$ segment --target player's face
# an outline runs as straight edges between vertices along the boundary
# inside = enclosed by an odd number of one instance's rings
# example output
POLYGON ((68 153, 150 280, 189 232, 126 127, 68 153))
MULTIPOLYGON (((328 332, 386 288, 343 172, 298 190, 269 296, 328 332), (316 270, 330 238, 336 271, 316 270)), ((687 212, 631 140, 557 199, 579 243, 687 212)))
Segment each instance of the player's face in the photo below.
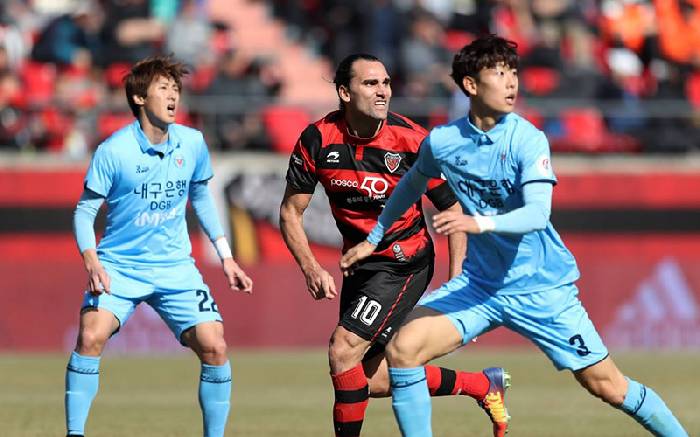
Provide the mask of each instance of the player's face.
POLYGON ((519 83, 516 69, 512 68, 507 65, 501 63, 492 68, 481 69, 476 79, 469 78, 465 78, 465 86, 471 95, 472 102, 475 103, 485 111, 491 114, 497 115, 501 115, 513 112, 516 101, 519 83))
POLYGON ((340 87, 340 97, 344 101, 346 110, 352 113, 370 118, 374 120, 385 120, 388 115, 389 102, 391 98, 392 94, 390 78, 383 64, 376 61, 359 60, 353 63, 351 80, 348 88, 344 87, 340 87))
POLYGON ((157 124, 162 124, 167 125, 175 122, 175 118, 180 96, 180 89, 177 84, 172 78, 168 78, 161 76, 157 76, 151 83, 148 88, 146 98, 143 99, 144 105, 144 109, 150 120, 157 124))

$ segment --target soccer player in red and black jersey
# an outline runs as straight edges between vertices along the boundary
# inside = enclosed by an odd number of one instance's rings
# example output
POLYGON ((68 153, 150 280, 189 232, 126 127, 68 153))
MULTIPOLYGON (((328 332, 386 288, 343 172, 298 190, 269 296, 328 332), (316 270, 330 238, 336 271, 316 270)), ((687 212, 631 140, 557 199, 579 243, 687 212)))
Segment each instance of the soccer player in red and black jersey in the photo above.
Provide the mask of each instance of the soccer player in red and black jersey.
MULTIPOLYGON (((392 94, 389 75, 380 60, 370 55, 356 54, 349 56, 339 64, 334 80, 340 101, 340 110, 332 112, 303 130, 292 154, 287 175, 287 186, 280 210, 281 231, 287 245, 305 275, 308 291, 314 299, 332 299, 338 295, 334 279, 315 259, 302 225, 302 217, 319 182, 328 194, 333 216, 344 240, 343 251, 364 240, 376 222, 385 202, 403 174, 407 172, 417 158, 419 145, 428 132, 407 118, 388 111, 392 94)), ((433 274, 434 248, 427 230, 420 200, 391 227, 373 255, 365 260, 344 280, 340 298, 340 320, 330 339, 329 362, 335 394, 333 413, 335 432, 338 437, 359 436, 369 397, 386 397, 391 393, 383 348, 428 286, 433 274)), ((426 365, 426 376, 431 395, 466 394, 481 402, 489 390, 490 382, 484 372, 470 373, 426 365)), ((427 195, 438 210, 461 210, 456 198, 444 180, 437 179, 430 182, 427 195)), ((460 274, 466 246, 465 234, 453 234, 449 236, 450 278, 460 274)))

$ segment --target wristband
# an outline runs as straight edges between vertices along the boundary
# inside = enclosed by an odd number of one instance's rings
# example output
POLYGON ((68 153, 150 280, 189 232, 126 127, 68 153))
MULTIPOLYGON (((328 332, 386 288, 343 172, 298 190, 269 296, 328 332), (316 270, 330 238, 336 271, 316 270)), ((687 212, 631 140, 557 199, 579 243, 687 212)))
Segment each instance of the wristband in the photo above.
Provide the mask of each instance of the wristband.
POLYGON ((225 237, 220 237, 214 242, 214 246, 220 259, 222 260, 226 258, 232 258, 232 252, 230 247, 225 237))
POLYGON ((480 233, 489 232, 495 230, 495 223, 493 219, 489 217, 485 216, 478 215, 474 215, 474 219, 478 225, 480 233))

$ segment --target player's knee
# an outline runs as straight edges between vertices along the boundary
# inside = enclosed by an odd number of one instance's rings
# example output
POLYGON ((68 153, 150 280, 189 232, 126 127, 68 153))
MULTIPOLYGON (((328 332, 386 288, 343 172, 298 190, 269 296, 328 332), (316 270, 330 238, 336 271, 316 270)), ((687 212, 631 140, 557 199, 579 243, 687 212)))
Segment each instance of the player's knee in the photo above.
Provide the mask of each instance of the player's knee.
POLYGON ((329 341, 329 362, 332 368, 336 373, 350 368, 356 365, 360 362, 364 349, 362 342, 356 342, 349 336, 336 331, 329 341))
POLYGON ((93 356, 101 354, 107 339, 104 335, 96 330, 90 329, 85 329, 80 332, 77 343, 77 352, 82 355, 91 355, 93 356))
POLYGON ((395 335, 386 347, 386 356, 390 367, 415 367, 424 364, 421 355, 420 345, 408 336, 395 335))
POLYGON ((200 345, 200 356, 202 357, 202 361, 207 364, 220 365, 226 362, 227 358, 227 346, 225 340, 221 337, 216 339, 212 339, 200 345))

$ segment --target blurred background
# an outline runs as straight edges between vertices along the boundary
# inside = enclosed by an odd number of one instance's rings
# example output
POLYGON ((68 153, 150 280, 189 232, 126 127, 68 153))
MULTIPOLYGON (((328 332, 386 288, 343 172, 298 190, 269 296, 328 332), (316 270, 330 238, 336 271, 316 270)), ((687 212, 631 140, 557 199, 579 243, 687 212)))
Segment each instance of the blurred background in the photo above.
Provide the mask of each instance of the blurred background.
MULTIPOLYGON (((493 32, 517 41, 521 57, 519 112, 547 133, 559 182, 555 190, 552 220, 579 263, 581 298, 614 357, 627 373, 657 389, 692 435, 700 435, 697 407, 700 359, 700 0, 276 0, 0 0, 0 434, 22 436, 62 435, 62 381, 67 354, 74 346, 86 275, 72 235, 72 216, 92 153, 101 141, 132 120, 122 88, 123 75, 136 60, 157 53, 171 53, 189 65, 192 73, 185 81, 179 120, 203 131, 211 150, 215 176, 210 185, 237 258, 256 282, 253 297, 227 292, 218 260, 191 211, 188 219, 195 258, 215 296, 223 316, 234 369, 233 417, 227 429, 236 436, 329 435, 332 397, 324 349, 338 316, 337 301, 314 302, 307 294, 303 278, 278 233, 278 212, 289 154, 303 127, 338 106, 332 80, 336 62, 351 52, 366 51, 382 58, 392 76, 394 96, 390 106, 428 128, 466 114, 469 103, 448 78, 453 53, 481 33, 493 32)), ((196 403, 197 363, 150 308, 142 306, 107 346, 99 395, 88 424, 90 435, 192 436, 200 433, 201 421, 196 403)), ((584 393, 566 372, 556 373, 542 353, 516 335, 499 328, 446 359, 447 366, 473 370, 492 365, 506 366, 515 379, 509 402, 515 436, 586 436, 646 436, 633 422, 584 393)), ((315 255, 339 282, 339 237, 322 189, 318 189, 304 221, 315 255)), ((444 437, 489 434, 486 419, 478 409, 465 407, 465 398, 435 401, 435 433, 444 437)), ((371 402, 364 435, 382 437, 398 434, 388 400, 371 402)), ((447 277, 446 241, 437 237, 435 287, 447 277)), ((104 227, 103 211, 97 218, 98 235, 104 227)))
MULTIPOLYGON (((236 255, 257 281, 254 297, 226 294, 218 262, 192 215, 189 220, 195 256, 216 296, 227 323, 227 340, 237 347, 323 347, 337 318, 336 302, 313 302, 306 294, 303 279, 278 234, 277 221, 288 155, 304 126, 338 106, 332 81, 335 64, 347 54, 363 50, 381 57, 393 78, 392 109, 428 127, 465 115, 470 103, 448 78, 453 53, 481 33, 494 32, 518 42, 521 56, 519 111, 549 135, 558 177, 552 220, 580 262, 582 298, 610 348, 700 349, 700 0, 493 0, 333 0, 5 0, 0 3, 0 308, 0 351, 67 351, 73 347, 85 275, 71 233, 72 212, 82 189, 82 179, 94 148, 115 130, 132 121, 122 86, 122 77, 135 61, 156 53, 172 53, 191 67, 184 86, 180 122, 202 129, 212 152, 215 175, 211 185, 236 255)), ((110 345, 111 352, 173 352, 182 350, 154 313, 142 308, 110 345)), ((318 259, 336 274, 340 240, 321 189, 304 219, 318 259)), ((517 336, 498 330, 477 342, 487 346, 526 346, 517 336)), ((438 238, 438 268, 434 286, 446 279, 446 243, 438 238)))

